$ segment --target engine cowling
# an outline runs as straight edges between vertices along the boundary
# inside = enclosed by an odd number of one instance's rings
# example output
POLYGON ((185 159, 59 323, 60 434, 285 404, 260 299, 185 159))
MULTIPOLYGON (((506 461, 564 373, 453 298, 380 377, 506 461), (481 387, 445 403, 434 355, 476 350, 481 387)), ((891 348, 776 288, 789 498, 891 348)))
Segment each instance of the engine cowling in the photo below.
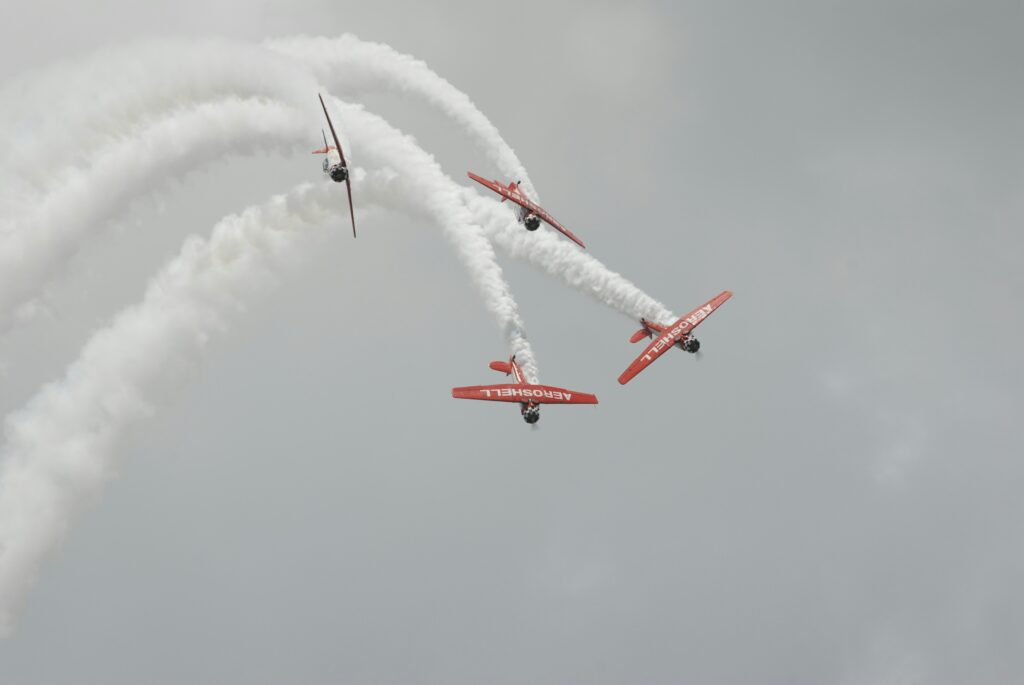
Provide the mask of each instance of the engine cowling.
POLYGON ((528 231, 536 231, 539 227, 541 223, 539 217, 533 214, 529 214, 524 220, 524 225, 528 231))
POLYGON ((529 424, 534 424, 538 422, 540 417, 540 407, 536 405, 532 405, 523 408, 522 413, 525 422, 529 424))
POLYGON ((331 167, 329 174, 331 179, 336 182, 344 182, 348 177, 348 171, 346 167, 339 165, 331 167))
POLYGON ((693 337, 687 337, 682 343, 682 348, 686 351, 690 353, 696 353, 700 348, 700 344, 699 340, 693 337))

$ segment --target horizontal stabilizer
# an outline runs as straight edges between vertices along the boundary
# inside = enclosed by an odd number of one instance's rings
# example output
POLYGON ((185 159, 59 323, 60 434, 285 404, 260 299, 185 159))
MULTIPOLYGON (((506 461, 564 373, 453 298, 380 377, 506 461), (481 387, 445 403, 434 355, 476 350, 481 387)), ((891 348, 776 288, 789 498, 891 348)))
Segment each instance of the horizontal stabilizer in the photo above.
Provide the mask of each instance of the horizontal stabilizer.
POLYGON ((499 384, 493 385, 472 386, 452 388, 452 394, 453 398, 464 399, 541 404, 597 404, 598 400, 595 395, 551 386, 523 384, 499 384))
POLYGON ((636 343, 642 340, 651 336, 651 332, 647 329, 640 329, 631 336, 630 341, 632 343, 636 343))
POLYGON ((489 365, 490 368, 496 371, 498 371, 507 375, 512 373, 512 371, 510 363, 506 361, 492 361, 489 365))

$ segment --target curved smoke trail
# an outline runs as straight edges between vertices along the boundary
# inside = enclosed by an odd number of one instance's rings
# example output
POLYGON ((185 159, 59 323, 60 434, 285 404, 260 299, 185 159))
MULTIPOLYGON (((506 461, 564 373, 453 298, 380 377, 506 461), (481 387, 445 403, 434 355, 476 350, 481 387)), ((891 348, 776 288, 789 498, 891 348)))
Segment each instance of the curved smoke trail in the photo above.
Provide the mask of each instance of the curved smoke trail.
POLYGON ((44 557, 59 543, 76 512, 100 486, 112 466, 115 444, 125 427, 151 414, 155 397, 167 391, 199 355, 209 338, 274 270, 275 262, 295 244, 304 227, 324 221, 337 195, 335 188, 307 185, 218 223, 209 239, 189 238, 178 256, 152 279, 141 302, 119 313, 108 328, 93 335, 61 381, 44 386, 25 408, 7 418, 0 485, 0 634, 11 631, 13 618, 44 557))
MULTIPOLYGON (((441 110, 464 128, 507 175, 522 177, 526 186, 530 180, 523 166, 497 130, 467 96, 435 73, 424 62, 397 52, 384 44, 364 42, 350 35, 335 39, 298 37, 268 42, 271 48, 328 78, 330 86, 351 89, 388 88, 420 97, 441 110)), ((490 234, 495 243, 514 256, 526 259, 569 284, 633 318, 644 316, 660 319, 672 319, 668 309, 588 254, 570 251, 556 241, 543 240, 531 245, 519 234, 507 235, 492 223, 490 234), (541 242, 555 250, 537 249, 541 242)), ((284 93, 289 97, 297 97, 295 89, 273 86, 274 78, 267 77, 254 83, 248 71, 240 77, 228 67, 214 71, 212 84, 206 84, 206 74, 199 83, 191 82, 191 93, 229 92, 284 93)), ((252 57, 253 49, 215 42, 196 51, 190 44, 189 51, 208 59, 211 52, 221 56, 230 55, 248 63, 258 63, 276 78, 288 70, 281 60, 252 57)), ((168 67, 167 44, 148 49, 148 54, 155 55, 157 67, 140 69, 146 73, 162 74, 169 69, 173 77, 167 79, 172 83, 183 80, 180 73, 168 67)), ((8 313, 12 304, 5 302, 38 284, 23 277, 16 280, 20 287, 7 287, 0 296, 0 331, 3 327, 5 309, 8 313)), ((132 94, 117 104, 116 111, 126 113, 145 113, 144 99, 132 94)), ((94 71, 107 64, 112 55, 103 55, 86 64, 94 71)), ((124 62, 124 55, 115 51, 112 57, 124 62)), ((265 131, 264 142, 271 141, 271 131, 265 131)), ((46 232, 31 241, 38 242, 47 236, 46 232)), ((71 247, 63 251, 68 255, 75 250, 71 247)), ((124 122, 126 115, 113 118, 124 122)), ((0 265, 4 250, 0 245, 0 265)), ((33 265, 31 258, 22 265, 33 265)), ((207 161, 216 157, 206 154, 207 161)), ((239 128, 246 129, 244 120, 239 128)))
MULTIPOLYGON (((189 237, 179 255, 152 278, 141 301, 119 313, 108 327, 93 335, 60 381, 45 385, 23 409, 7 417, 5 425, 6 442, 0 451, 0 636, 12 630, 13 620, 45 557, 61 542, 77 512, 96 494, 115 463, 117 443, 127 427, 153 414, 158 399, 174 391, 208 343, 251 298, 265 288, 315 234, 312 228, 334 219, 344 211, 344 194, 332 183, 304 184, 288 193, 220 221, 208 239, 189 237)), ((421 178, 386 168, 369 174, 354 169, 364 206, 381 206, 439 219, 448 208, 443 201, 423 203, 421 178)), ((400 153, 410 140, 393 136, 385 144, 400 153)), ((369 114, 366 121, 356 125, 367 129, 388 126, 369 114)), ((357 121, 353 107, 345 108, 346 117, 357 121)))
POLYGON ((133 127, 94 151, 89 169, 60 170, 50 188, 17 223, 17 230, 7 231, 0 243, 0 334, 11 325, 14 310, 39 289, 48 277, 73 255, 94 227, 107 221, 131 199, 148 190, 158 188, 160 183, 232 154, 248 155, 258 150, 285 152, 308 137, 309 117, 276 101, 230 99, 173 110, 141 127, 133 127))
POLYGON ((539 201, 538 196, 525 167, 494 125, 476 106, 469 97, 431 69, 425 62, 410 55, 400 53, 386 44, 364 41, 351 34, 344 34, 337 38, 298 36, 265 41, 268 48, 298 61, 334 92, 349 94, 378 91, 383 87, 402 94, 418 96, 457 123, 471 136, 501 172, 508 177, 521 180, 523 189, 539 201))
POLYGON ((348 145, 356 159, 365 160, 375 167, 394 169, 408 186, 405 192, 441 227, 467 269, 502 331, 511 352, 521 361, 524 373, 531 382, 537 382, 538 373, 535 358, 528 342, 518 308, 496 258, 493 248, 462 199, 462 188, 447 176, 433 157, 422 149, 413 138, 400 132, 380 117, 365 111, 362 107, 347 105, 333 99, 350 139, 348 145))
POLYGON ((307 70, 297 69, 294 61, 270 51, 219 39, 196 40, 151 39, 147 41, 103 49, 83 59, 30 72, 7 83, 0 89, 0 127, 9 134, 0 138, 0 209, 0 235, 4 232, 4 219, 31 209, 41 194, 45 194, 65 167, 71 170, 87 166, 98 149, 118 140, 124 132, 148 123, 151 119, 192 104, 234 97, 274 100, 299 107, 306 106, 318 83, 307 70))
MULTIPOLYGON (((308 119, 281 104, 234 100, 220 103, 205 103, 188 110, 176 111, 144 129, 120 133, 112 144, 98 150, 98 157, 85 174, 78 169, 67 172, 68 179, 38 203, 39 209, 0 242, 0 279, 0 330, 10 321, 12 310, 41 285, 42 280, 75 251, 87 229, 116 209, 124 199, 152 186, 154 178, 183 172, 202 162, 218 158, 231 146, 243 150, 259 144, 281 147, 305 139, 312 128, 308 119)), ((474 230, 450 226, 448 232, 508 341, 512 352, 519 355, 529 376, 536 378, 536 365, 516 307, 489 243, 474 230)), ((220 89, 238 91, 251 86, 246 77, 233 82, 231 70, 220 69, 213 72, 218 87, 194 88, 199 93, 216 92, 220 89)), ((124 129, 132 117, 111 115, 109 125, 124 129)), ((122 102, 117 112, 134 112, 131 106, 122 102)), ((274 54, 272 61, 276 63, 293 63, 274 54)), ((415 154, 419 147, 408 145, 405 152, 415 154)), ((448 207, 447 216, 459 216, 458 211, 448 207)), ((218 44, 218 54, 228 48, 218 44)), ((87 128, 98 130, 94 121, 87 128)), ((163 59, 165 50, 155 52, 163 59)), ((134 104, 138 96, 127 97, 134 104)), ((463 219, 471 218, 462 210, 463 219)))
MULTIPOLYGON (((178 376, 176 370, 191 363, 210 336, 273 269, 271 264, 295 243, 296 227, 318 223, 339 210, 337 187, 306 186, 222 222, 208 241, 190 239, 179 257, 153 280, 142 303, 119 314, 111 328, 94 335, 62 382, 45 387, 24 410, 9 418, 0 490, 0 625, 8 625, 15 607, 30 583, 41 558, 58 542, 81 501, 98 487, 112 460, 114 443, 124 426, 151 413, 153 397, 178 376)), ((361 108, 337 103, 354 157, 374 163, 381 172, 359 178, 361 203, 374 201, 426 215, 440 225, 458 252, 532 381, 537 374, 515 305, 484 232, 513 255, 527 259, 627 314, 657 316, 659 305, 595 259, 553 236, 523 233, 507 209, 453 182, 415 141, 361 108)), ((118 133, 104 132, 102 111, 80 118, 84 153, 71 156, 71 163, 88 163, 90 177, 117 184, 117 161, 139 137, 138 121, 195 101, 195 97, 251 94, 246 88, 280 95, 286 101, 299 96, 269 77, 254 86, 243 78, 236 82, 235 66, 214 70, 213 84, 191 86, 173 106, 153 106, 142 98, 128 98, 106 122, 118 133)), ((492 157, 504 169, 519 162, 494 128, 465 96, 442 80, 442 89, 429 97, 494 150, 492 157)), ((280 102, 240 102, 240 110, 281 107, 282 120, 240 135, 239 145, 274 138, 287 144, 305 135, 309 121, 280 102)), ((181 138, 180 169, 208 158, 196 152, 202 130, 181 138)), ((217 130, 214 102, 182 111, 196 113, 196 127, 217 130)), ((37 197, 46 195, 47 177, 26 176, 37 197)), ((374 73, 400 74, 410 66, 400 59, 374 73)), ((79 190, 62 199, 78 206, 90 199, 79 190)), ((59 217, 62 211, 51 199, 43 210, 59 217)), ((417 88, 429 90, 439 83, 422 77, 417 88)), ((171 129, 182 112, 161 120, 171 129)), ((240 49, 220 45, 219 55, 240 49)), ((276 60, 274 69, 293 72, 276 60)), ((411 60, 421 75, 426 65, 411 60)), ((135 173, 151 173, 142 165, 135 173)))

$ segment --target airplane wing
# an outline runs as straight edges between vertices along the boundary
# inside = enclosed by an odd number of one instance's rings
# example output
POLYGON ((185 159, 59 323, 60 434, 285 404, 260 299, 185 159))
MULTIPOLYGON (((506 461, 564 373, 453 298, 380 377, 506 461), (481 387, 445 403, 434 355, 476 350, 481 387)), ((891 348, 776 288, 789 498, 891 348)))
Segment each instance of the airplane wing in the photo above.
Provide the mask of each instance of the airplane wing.
POLYGON ((618 382, 624 385, 648 366, 698 325, 733 295, 731 291, 724 291, 718 295, 680 319, 670 326, 665 328, 618 378, 618 382))
POLYGON ((579 238, 578 238, 570 231, 554 219, 547 211, 532 203, 533 208, 532 211, 553 228, 558 231, 584 249, 586 249, 586 247, 579 238))
POLYGON ((548 212, 528 198, 518 190, 513 191, 495 181, 489 181, 472 172, 467 172, 470 178, 520 206, 530 212, 534 213, 553 228, 558 231, 577 244, 582 248, 586 249, 585 245, 571 232, 554 219, 548 212))
MULTIPOLYGON (((341 144, 337 136, 332 122, 325 105, 322 95, 318 94, 325 116, 327 119, 340 159, 342 166, 348 167, 341 144)), ((350 209, 350 213, 353 231, 353 237, 356 237, 356 229, 354 215, 354 209, 352 201, 351 180, 351 172, 345 179, 350 209)), ((325 149, 327 148, 325 138, 325 149)))
POLYGON ((473 180, 481 184, 506 198, 511 200, 515 197, 518 199, 512 200, 519 203, 518 197, 511 192, 508 188, 495 181, 490 181, 472 172, 467 172, 469 177, 473 180))
POLYGON ((452 389, 452 397, 460 399, 465 399, 521 403, 526 402, 532 402, 538 404, 597 404, 598 400, 595 395, 551 386, 522 384, 497 384, 493 385, 458 387, 452 389))
POLYGON ((342 147, 334 129, 332 121, 327 111, 322 95, 318 94, 325 116, 327 119, 329 127, 332 132, 332 136, 340 158, 342 165, 346 167, 348 166, 345 159, 342 147))
POLYGON ((350 209, 350 215, 352 224, 353 232, 353 237, 356 238, 356 229, 354 215, 354 210, 352 198, 351 181, 351 172, 345 181, 347 187, 348 201, 350 209))

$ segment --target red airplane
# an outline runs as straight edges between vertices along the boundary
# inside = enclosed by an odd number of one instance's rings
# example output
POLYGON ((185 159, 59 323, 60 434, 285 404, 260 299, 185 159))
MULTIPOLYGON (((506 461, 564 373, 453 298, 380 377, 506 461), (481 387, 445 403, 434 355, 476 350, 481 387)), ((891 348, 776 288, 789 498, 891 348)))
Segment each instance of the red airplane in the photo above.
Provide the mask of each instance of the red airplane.
POLYGON ((470 178, 502 196, 501 202, 509 200, 518 205, 519 209, 517 213, 518 221, 524 225, 527 230, 534 231, 538 229, 542 220, 574 242, 582 248, 587 248, 576 236, 558 222, 545 210, 528 198, 519 187, 520 182, 511 182, 506 186, 499 181, 489 181, 471 172, 467 172, 470 178))
POLYGON ((527 423, 534 424, 539 420, 541 404, 597 404, 598 400, 595 395, 551 386, 537 385, 527 383, 513 355, 508 362, 494 361, 490 362, 490 368, 514 377, 515 383, 480 386, 457 387, 452 389, 452 396, 456 398, 520 403, 522 416, 527 423))
POLYGON ((350 176, 342 148, 326 108, 322 95, 318 95, 325 115, 330 128, 335 145, 329 147, 323 128, 324 145, 322 149, 314 150, 311 154, 326 154, 323 164, 323 171, 336 183, 346 182, 353 232, 353 237, 356 237, 356 230, 352 200, 350 176))
POLYGON ((700 342, 691 335, 691 331, 733 295, 731 291, 724 291, 700 307, 687 314, 671 325, 661 325, 641 319, 642 328, 629 339, 633 344, 644 338, 654 338, 645 350, 618 378, 618 382, 624 385, 643 370, 673 345, 691 353, 696 353, 700 347, 700 342), (654 339, 655 331, 659 335, 654 339))

